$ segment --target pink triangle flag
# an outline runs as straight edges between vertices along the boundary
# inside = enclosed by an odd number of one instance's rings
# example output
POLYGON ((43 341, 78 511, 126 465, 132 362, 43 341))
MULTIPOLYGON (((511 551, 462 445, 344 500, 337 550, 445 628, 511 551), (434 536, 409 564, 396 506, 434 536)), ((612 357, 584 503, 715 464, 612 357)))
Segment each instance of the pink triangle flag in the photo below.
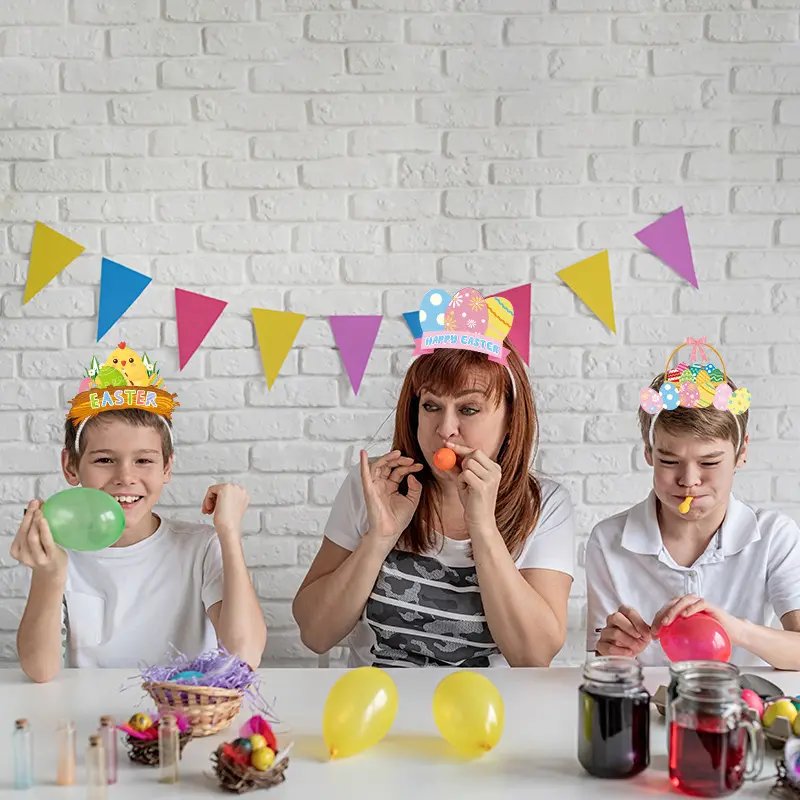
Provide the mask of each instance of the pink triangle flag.
POLYGON ((199 347, 219 317, 226 306, 227 302, 196 293, 176 288, 175 293, 179 357, 179 370, 183 369, 199 347))
POLYGON ((683 207, 679 207, 665 215, 655 222, 636 233, 635 237, 653 252, 660 259, 683 278, 698 289, 698 285, 683 207))
POLYGON ((331 315, 329 319, 336 344, 340 352, 342 361, 355 394, 359 391, 362 379, 374 345, 382 319, 381 315, 331 315))
POLYGON ((530 338, 531 316, 531 283, 523 285, 502 291, 487 297, 506 297, 514 308, 513 324, 508 334, 507 338, 515 347, 526 365, 530 366, 530 338))

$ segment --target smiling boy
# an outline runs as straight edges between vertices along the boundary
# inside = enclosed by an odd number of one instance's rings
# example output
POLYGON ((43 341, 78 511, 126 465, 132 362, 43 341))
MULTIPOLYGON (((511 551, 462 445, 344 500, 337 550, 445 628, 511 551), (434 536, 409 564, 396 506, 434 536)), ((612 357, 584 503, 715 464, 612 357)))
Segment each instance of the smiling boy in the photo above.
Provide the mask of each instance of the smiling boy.
POLYGON ((98 552, 67 552, 55 544, 39 500, 31 500, 10 551, 12 556, 31 569, 29 595, 17 637, 19 659, 24 672, 37 683, 50 680, 58 673, 65 645, 67 667, 137 667, 141 662, 160 663, 172 645, 190 658, 217 647, 218 642, 254 667, 260 662, 266 639, 266 626, 246 568, 241 541, 241 520, 250 499, 243 488, 230 484, 211 485, 202 501, 202 512, 213 516, 213 526, 167 520, 152 512, 171 476, 174 456, 171 417, 174 396, 159 389, 142 391, 144 402, 138 403, 139 391, 117 389, 125 402, 97 410, 92 399, 109 393, 105 386, 90 385, 76 396, 66 423, 62 470, 67 483, 101 490, 115 498, 122 508, 126 523, 121 537, 113 546, 98 552), (145 401, 150 393, 157 397, 155 409, 145 401))
POLYGON ((684 364, 657 377, 642 393, 639 419, 646 461, 653 469, 653 489, 646 500, 597 524, 590 537, 586 551, 587 603, 587 650, 602 655, 637 656, 645 666, 669 663, 658 641, 660 630, 680 615, 689 616, 705 609, 727 630, 733 646, 731 662, 748 666, 769 664, 777 668, 800 670, 800 529, 781 511, 754 508, 735 497, 732 490, 735 471, 746 463, 749 438, 747 432, 749 393, 737 387, 702 355, 702 363, 684 364))

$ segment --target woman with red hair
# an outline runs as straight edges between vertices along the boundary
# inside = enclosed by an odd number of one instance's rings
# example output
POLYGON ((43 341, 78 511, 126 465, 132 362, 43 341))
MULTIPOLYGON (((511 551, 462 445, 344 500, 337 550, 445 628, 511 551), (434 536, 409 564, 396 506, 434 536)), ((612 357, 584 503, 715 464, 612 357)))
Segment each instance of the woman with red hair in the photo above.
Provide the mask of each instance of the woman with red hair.
POLYGON ((509 343, 507 366, 490 360, 480 352, 440 349, 416 359, 407 372, 396 409, 393 451, 371 462, 362 449, 359 466, 349 473, 334 502, 321 546, 295 598, 292 609, 305 645, 321 654, 348 638, 351 666, 548 666, 566 641, 568 599, 574 566, 574 522, 569 494, 560 484, 532 475, 531 466, 538 441, 538 423, 531 389, 520 357, 509 343), (444 471, 434 464, 434 453, 445 446, 456 453, 456 467, 444 471))

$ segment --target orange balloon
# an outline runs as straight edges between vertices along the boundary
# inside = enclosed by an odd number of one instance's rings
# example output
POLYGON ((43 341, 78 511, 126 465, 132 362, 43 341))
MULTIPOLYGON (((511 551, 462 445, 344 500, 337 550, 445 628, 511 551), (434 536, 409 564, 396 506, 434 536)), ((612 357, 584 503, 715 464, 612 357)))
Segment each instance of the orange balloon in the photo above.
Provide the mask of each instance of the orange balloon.
POLYGON ((449 448, 442 448, 437 450, 433 458, 434 464, 439 470, 446 471, 450 470, 455 466, 457 458, 455 452, 449 448))

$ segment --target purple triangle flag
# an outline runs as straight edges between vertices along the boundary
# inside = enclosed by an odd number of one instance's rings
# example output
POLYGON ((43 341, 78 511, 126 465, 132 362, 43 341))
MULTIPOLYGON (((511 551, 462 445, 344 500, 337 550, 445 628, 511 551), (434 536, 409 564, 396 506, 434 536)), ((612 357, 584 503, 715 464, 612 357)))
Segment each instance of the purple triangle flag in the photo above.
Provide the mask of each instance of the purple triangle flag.
POLYGON ((665 215, 655 222, 636 233, 635 237, 653 252, 660 259, 683 278, 698 289, 698 285, 683 207, 680 207, 665 215))
POLYGON ((331 315, 329 320, 335 341, 340 353, 344 367, 356 395, 360 388, 361 382, 375 342, 382 319, 381 315, 331 315))

